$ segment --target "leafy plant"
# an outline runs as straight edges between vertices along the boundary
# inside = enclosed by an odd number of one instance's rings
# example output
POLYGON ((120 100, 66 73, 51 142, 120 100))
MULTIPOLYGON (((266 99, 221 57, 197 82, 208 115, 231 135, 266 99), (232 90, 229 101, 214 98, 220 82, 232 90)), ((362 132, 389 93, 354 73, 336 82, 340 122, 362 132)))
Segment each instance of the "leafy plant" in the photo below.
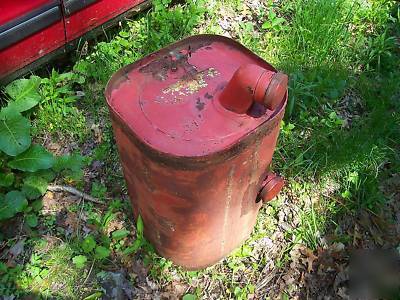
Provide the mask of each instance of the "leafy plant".
MULTIPOLYGON (((30 241, 33 245, 33 252, 30 258, 24 266, 10 267, 6 272, 6 278, 8 275, 8 287, 7 291, 2 290, 2 285, 0 279, 0 293, 3 295, 12 295, 18 298, 22 298, 28 294, 39 294, 44 298, 49 298, 57 294, 72 300, 77 297, 79 290, 76 283, 84 280, 84 273, 72 262, 73 250, 69 245, 64 243, 52 245, 45 240, 41 239, 36 241, 30 241)), ((75 260, 78 264, 81 263, 77 257, 75 260)), ((84 298, 79 296, 78 298, 84 298)))
POLYGON ((34 227, 38 226, 38 219, 37 215, 33 214, 28 214, 26 217, 26 222, 28 226, 34 228, 34 227))
POLYGON ((84 83, 85 79, 84 77, 73 72, 63 73, 59 73, 53 69, 49 78, 43 78, 40 82, 40 92, 42 96, 39 104, 41 109, 39 113, 36 114, 35 127, 35 135, 44 132, 60 135, 74 137, 82 140, 86 134, 86 127, 84 115, 74 105, 78 98, 75 94, 73 87, 84 83))
POLYGON ((107 191, 107 189, 104 185, 99 182, 93 182, 92 186, 91 193, 94 197, 100 198, 104 197, 107 191))
POLYGON ((190 33, 193 29, 200 21, 205 12, 203 0, 193 0, 187 1, 187 3, 183 5, 176 5, 167 10, 172 1, 173 0, 157 0, 153 2, 154 9, 150 14, 147 20, 147 30, 146 50, 150 52, 154 51, 185 36, 190 33))
POLYGON ((83 241, 81 245, 82 249, 85 253, 88 253, 95 249, 96 245, 96 242, 93 236, 92 235, 88 235, 83 241))
POLYGON ((144 237, 144 226, 143 221, 140 215, 139 215, 137 219, 136 228, 136 238, 132 246, 127 247, 124 251, 124 255, 128 255, 136 252, 144 246, 149 250, 150 249, 151 250, 152 248, 150 244, 148 243, 144 237))
POLYGON ((255 290, 255 286, 251 284, 250 284, 248 285, 247 285, 242 288, 238 286, 235 287, 233 292, 235 296, 236 299, 240 300, 244 300, 248 299, 248 295, 250 294, 254 294, 255 290))
POLYGON ((87 255, 89 255, 96 259, 101 260, 105 259, 106 258, 110 255, 110 250, 108 246, 106 247, 103 245, 99 245, 93 235, 89 235, 85 237, 85 238, 80 244, 81 248, 86 255, 83 256, 87 258, 86 254, 87 255))
POLYGON ((196 300, 197 298, 195 295, 191 294, 185 294, 182 298, 182 300, 196 300))
POLYGON ((263 23, 262 28, 266 30, 278 31, 284 29, 288 27, 284 26, 285 20, 284 18, 280 17, 277 16, 275 12, 271 9, 268 14, 268 20, 263 23))
POLYGON ((80 269, 85 267, 87 261, 87 257, 83 255, 77 255, 79 256, 75 256, 72 258, 72 262, 76 265, 75 266, 80 269))
POLYGON ((112 238, 116 241, 118 241, 128 236, 130 232, 128 230, 124 229, 120 229, 115 231, 112 233, 112 238))
POLYGON ((369 37, 367 41, 367 46, 364 51, 365 58, 367 70, 376 65, 377 71, 380 71, 382 65, 382 61, 392 56, 392 52, 395 47, 396 38, 392 36, 388 36, 387 31, 384 32, 375 37, 369 37))
MULTIPOLYGON (((0 110, 0 217, 0 221, 14 217, 18 213, 31 211, 28 200, 33 200, 39 197, 45 193, 47 189, 47 184, 54 179, 54 173, 51 168, 59 161, 55 157, 42 146, 32 144, 30 135, 31 125, 29 119, 23 115, 28 115, 31 111, 42 100, 39 92, 40 78, 33 76, 29 79, 23 79, 17 80, 6 86, 5 91, 8 97, 7 105, 0 110)), ((29 226, 33 227, 37 226, 36 215, 29 214, 26 219, 29 226)), ((58 167, 58 172, 62 169, 58 167)))
POLYGON ((95 255, 94 253, 95 258, 101 260, 109 256, 110 254, 110 249, 103 246, 97 246, 95 249, 95 255))

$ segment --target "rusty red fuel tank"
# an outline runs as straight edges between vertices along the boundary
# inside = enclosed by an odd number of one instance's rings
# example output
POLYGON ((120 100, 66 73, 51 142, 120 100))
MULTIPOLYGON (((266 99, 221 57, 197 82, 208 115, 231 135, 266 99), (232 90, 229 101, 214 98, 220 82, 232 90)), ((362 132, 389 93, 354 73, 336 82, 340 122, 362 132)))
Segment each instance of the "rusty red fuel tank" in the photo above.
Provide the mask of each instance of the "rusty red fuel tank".
POLYGON ((129 194, 132 202, 135 218, 140 214, 143 219, 145 236, 154 246, 159 254, 188 269, 199 269, 213 264, 228 254, 249 236, 256 221, 257 214, 264 201, 271 200, 281 189, 284 180, 268 171, 275 147, 287 99, 287 76, 278 72, 269 64, 238 43, 225 37, 213 35, 197 35, 180 41, 123 68, 113 75, 106 89, 106 96, 129 194))

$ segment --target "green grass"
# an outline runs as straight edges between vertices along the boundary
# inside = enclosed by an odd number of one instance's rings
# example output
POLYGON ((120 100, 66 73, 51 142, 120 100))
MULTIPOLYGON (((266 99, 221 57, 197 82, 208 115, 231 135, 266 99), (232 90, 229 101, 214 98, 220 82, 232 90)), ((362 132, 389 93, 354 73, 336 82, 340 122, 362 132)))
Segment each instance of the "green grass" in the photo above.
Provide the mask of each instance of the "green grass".
POLYGON ((49 297, 62 298, 74 298, 81 294, 80 287, 77 283, 85 281, 84 275, 80 270, 73 265, 71 258, 74 252, 70 245, 57 241, 55 245, 51 245, 45 240, 39 240, 33 248, 33 253, 28 263, 25 264, 24 268, 20 273, 16 275, 15 282, 23 292, 23 294, 39 295, 45 298, 49 297))
MULTIPOLYGON (((71 298, 90 295, 98 291, 95 281, 89 280, 83 284, 92 263, 96 274, 108 266, 138 259, 146 264, 150 278, 160 286, 166 286, 178 278, 189 285, 189 292, 202 298, 209 292, 203 283, 211 278, 218 286, 218 295, 223 299, 247 299, 255 290, 263 269, 273 258, 256 247, 259 240, 272 237, 279 229, 280 212, 288 205, 296 206, 287 223, 295 219, 299 222, 277 239, 283 244, 273 262, 277 270, 284 270, 291 262, 290 252, 299 244, 314 251, 323 245, 323 236, 339 228, 338 219, 344 215, 356 215, 361 209, 378 213, 387 201, 380 189, 381 183, 392 174, 400 172, 400 146, 398 140, 400 134, 399 69, 400 60, 395 38, 399 38, 399 9, 396 1, 303 0, 276 2, 268 1, 268 6, 254 11, 251 19, 237 20, 236 16, 246 13, 245 1, 189 1, 171 6, 171 0, 156 0, 154 9, 144 13, 127 22, 112 36, 94 46, 87 56, 77 60, 71 73, 61 74, 54 72, 42 82, 42 101, 35 113, 35 132, 38 136, 49 133, 81 142, 91 134, 86 129, 87 117, 103 126, 103 139, 85 159, 88 166, 96 159, 104 162, 105 177, 102 182, 91 180, 92 195, 103 199, 110 196, 110 191, 114 186, 124 188, 117 170, 118 157, 103 95, 105 84, 114 71, 168 44, 194 33, 226 33, 219 24, 225 16, 230 24, 229 34, 288 74, 290 78, 289 102, 273 164, 274 170, 284 175, 287 183, 282 196, 261 209, 256 227, 251 237, 233 253, 219 264, 199 272, 187 272, 155 254, 137 233, 116 240, 107 234, 107 226, 120 217, 125 220, 126 229, 131 218, 130 208, 116 200, 108 210, 102 211, 90 204, 69 206, 69 213, 83 213, 88 216, 87 221, 96 228, 89 242, 81 231, 68 238, 57 231, 56 220, 52 215, 42 216, 40 220, 63 242, 44 253, 33 246, 31 262, 1 272, 6 275, 3 284, 9 293, 15 292, 17 282, 22 294, 31 291, 46 296, 70 295, 71 298), (358 108, 345 103, 345 112, 353 117, 348 128, 344 126, 347 121, 343 111, 343 101, 352 91, 360 101, 358 108), (38 277, 31 275, 44 270, 59 283, 64 273, 70 275, 61 290, 54 290, 46 274, 38 277), (112 254, 97 261, 94 245, 108 248, 112 254), (72 259, 80 254, 87 258, 84 268, 78 270, 72 259), (125 256, 124 249, 135 249, 134 239, 142 241, 137 252, 125 256), (82 90, 85 96, 78 101, 72 97, 75 90, 82 90)), ((342 233, 337 239, 347 244, 349 238, 342 233)), ((288 297, 289 292, 281 290, 282 298, 288 297)))
POLYGON ((282 32, 279 40, 281 51, 278 53, 280 61, 284 68, 297 69, 299 65, 309 69, 318 68, 335 69, 350 62, 353 52, 349 46, 353 43, 349 29, 349 23, 354 12, 354 8, 348 1, 342 0, 314 1, 303 0, 288 3, 284 5, 283 12, 284 16, 289 15, 289 19, 290 25, 286 31, 282 32))
POLYGON ((79 100, 75 93, 75 89, 84 83, 84 78, 78 74, 70 72, 60 74, 53 69, 50 76, 41 80, 40 89, 42 100, 39 104, 40 106, 40 113, 36 113, 34 125, 34 135, 40 135, 44 133, 48 133, 59 139, 69 138, 71 140, 77 140, 81 143, 87 135, 86 121, 83 111, 73 105, 79 100))

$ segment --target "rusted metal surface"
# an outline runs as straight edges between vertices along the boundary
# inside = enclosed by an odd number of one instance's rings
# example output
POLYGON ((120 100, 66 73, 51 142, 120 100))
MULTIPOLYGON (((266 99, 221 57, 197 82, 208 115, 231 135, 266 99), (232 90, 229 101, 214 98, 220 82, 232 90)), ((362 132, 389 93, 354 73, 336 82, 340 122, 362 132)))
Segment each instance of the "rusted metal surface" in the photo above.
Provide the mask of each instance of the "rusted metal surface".
POLYGON ((118 71, 111 79, 106 90, 106 94, 125 177, 135 216, 141 215, 144 221, 146 238, 152 242, 158 253, 189 269, 198 269, 211 265, 225 256, 247 238, 255 224, 257 213, 263 202, 257 200, 267 174, 279 132, 279 123, 283 116, 287 95, 282 96, 276 109, 270 110, 260 103, 253 103, 247 112, 241 114, 228 110, 221 103, 221 94, 227 86, 233 75, 241 66, 250 64, 265 69, 273 75, 277 70, 239 44, 227 38, 210 35, 200 35, 186 39, 150 55, 137 62, 118 71))
MULTIPOLYGON (((233 75, 231 79, 220 95, 219 100, 223 107, 239 114, 244 114, 248 112, 254 104, 261 104, 263 108, 266 108, 273 111, 280 105, 287 91, 288 79, 287 75, 263 68, 263 67, 253 64, 247 64, 240 67, 233 75)), ((262 112, 264 115, 265 111, 262 112)))
POLYGON ((283 178, 272 173, 268 173, 261 186, 263 186, 262 187, 258 196, 258 198, 264 202, 264 203, 272 200, 275 198, 282 188, 284 184, 284 182, 283 178))

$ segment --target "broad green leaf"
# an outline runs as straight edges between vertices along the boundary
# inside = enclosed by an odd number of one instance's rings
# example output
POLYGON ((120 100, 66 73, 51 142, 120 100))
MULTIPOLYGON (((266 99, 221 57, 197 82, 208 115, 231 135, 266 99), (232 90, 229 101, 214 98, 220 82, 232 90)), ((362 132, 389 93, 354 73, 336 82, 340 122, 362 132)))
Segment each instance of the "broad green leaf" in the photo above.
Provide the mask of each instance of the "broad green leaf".
POLYGON ((88 253, 92 251, 96 246, 96 242, 93 236, 92 235, 88 235, 83 241, 81 245, 82 248, 85 253, 88 253))
POLYGON ((28 149, 31 143, 30 130, 30 124, 29 120, 25 118, 20 114, 6 115, 4 119, 0 119, 0 150, 11 156, 15 156, 23 152, 28 149))
POLYGON ((12 116, 16 116, 20 115, 20 113, 15 106, 9 104, 12 102, 10 101, 7 106, 0 109, 0 120, 6 120, 6 119, 11 117, 12 116))
POLYGON ((338 117, 337 116, 336 111, 335 113, 334 111, 330 113, 329 116, 330 119, 334 119, 338 117))
POLYGON ((119 35, 124 38, 129 38, 130 36, 131 35, 127 32, 125 31, 121 31, 120 30, 119 35))
POLYGON ((191 294, 187 294, 183 296, 182 300, 196 300, 197 298, 195 295, 191 294))
POLYGON ((95 249, 95 258, 100 260, 105 258, 109 256, 110 254, 110 250, 107 248, 103 246, 97 246, 95 249))
POLYGON ((28 206, 28 202, 25 197, 24 194, 18 191, 11 191, 5 195, 4 199, 1 199, 4 197, 0 197, 0 220, 4 220, 12 217, 19 212, 21 212, 28 206))
POLYGON ((136 239, 132 245, 132 246, 127 247, 123 252, 124 255, 129 255, 136 252, 142 247, 144 243, 143 239, 139 238, 137 239, 136 239))
POLYGON ((276 26, 283 23, 285 20, 284 18, 276 18, 272 20, 272 25, 275 26, 276 26))
POLYGON ((22 188, 23 193, 25 194, 28 199, 35 199, 45 194, 47 190, 48 185, 48 181, 45 178, 33 175, 31 175, 24 179, 24 182, 22 188))
POLYGON ((120 229, 118 230, 117 230, 113 232, 112 233, 112 238, 117 241, 122 239, 128 236, 130 232, 128 230, 124 229, 120 229))
POLYGON ((38 217, 34 214, 30 214, 28 215, 27 215, 25 219, 28 226, 33 228, 37 226, 38 224, 38 217))
POLYGON ((70 159, 70 157, 71 156, 67 155, 56 156, 54 164, 52 168, 55 172, 60 172, 65 169, 68 168, 69 163, 70 159))
POLYGON ((73 256, 72 260, 74 264, 75 264, 77 268, 83 268, 85 265, 87 261, 87 257, 83 255, 79 255, 74 257, 73 256))
POLYGON ((57 172, 59 172, 65 169, 68 169, 74 171, 80 171, 83 166, 83 158, 81 155, 77 154, 73 154, 71 155, 67 155, 59 156, 57 157, 53 166, 53 170, 57 172))
POLYGON ((84 164, 84 160, 82 156, 78 154, 74 154, 70 155, 66 155, 57 157, 53 166, 53 170, 57 172, 59 172, 64 171, 63 175, 69 179, 75 181, 76 181, 80 180, 83 176, 83 172, 82 168, 84 164))
POLYGON ((33 96, 34 97, 40 96, 38 92, 38 88, 41 80, 40 77, 36 76, 31 76, 31 78, 29 79, 21 79, 15 80, 6 86, 5 90, 9 96, 15 100, 18 100, 33 96))
POLYGON ((48 169, 52 167, 54 163, 54 158, 52 154, 48 152, 45 148, 39 145, 34 145, 23 153, 19 155, 13 160, 8 163, 9 167, 23 171, 34 172, 43 169, 48 169))
POLYGON ((18 101, 9 101, 7 106, 2 109, 0 116, 0 118, 3 118, 8 115, 19 113, 21 113, 25 111, 30 109, 38 104, 38 102, 34 102, 32 98, 31 100, 21 100, 17 102, 18 101))
POLYGON ((28 110, 32 108, 37 105, 41 101, 41 97, 38 91, 38 86, 40 83, 40 77, 31 77, 31 79, 24 79, 16 80, 9 84, 5 89, 11 98, 7 106, 2 109, 0 113, 0 119, 3 119, 7 116, 14 114, 23 112, 28 110))
POLYGON ((6 264, 2 262, 0 262, 0 274, 2 274, 6 273, 8 268, 6 264))
POLYGON ((281 299, 284 300, 289 300, 290 299, 288 295, 285 293, 282 295, 281 294, 281 299))
POLYGON ((6 219, 10 218, 14 215, 13 211, 9 206, 5 200, 5 195, 0 193, 0 221, 6 219))
POLYGON ((36 212, 38 212, 42 209, 43 205, 43 201, 42 199, 38 199, 38 200, 33 201, 31 204, 32 209, 36 212))
POLYGON ((13 184, 15 177, 16 176, 12 173, 9 173, 5 174, 1 173, 3 174, 0 174, 0 187, 9 187, 13 184))
POLYGON ((39 170, 35 172, 31 173, 29 173, 29 176, 32 176, 41 177, 47 181, 48 182, 49 182, 53 181, 56 176, 56 174, 50 169, 42 169, 44 170, 39 170))
POLYGON ((262 26, 262 29, 270 29, 271 27, 271 23, 269 21, 265 22, 262 26))
POLYGON ((19 191, 11 191, 7 193, 5 197, 5 201, 9 202, 11 207, 13 208, 16 213, 21 212, 28 206, 28 202, 25 197, 23 193, 19 191))

